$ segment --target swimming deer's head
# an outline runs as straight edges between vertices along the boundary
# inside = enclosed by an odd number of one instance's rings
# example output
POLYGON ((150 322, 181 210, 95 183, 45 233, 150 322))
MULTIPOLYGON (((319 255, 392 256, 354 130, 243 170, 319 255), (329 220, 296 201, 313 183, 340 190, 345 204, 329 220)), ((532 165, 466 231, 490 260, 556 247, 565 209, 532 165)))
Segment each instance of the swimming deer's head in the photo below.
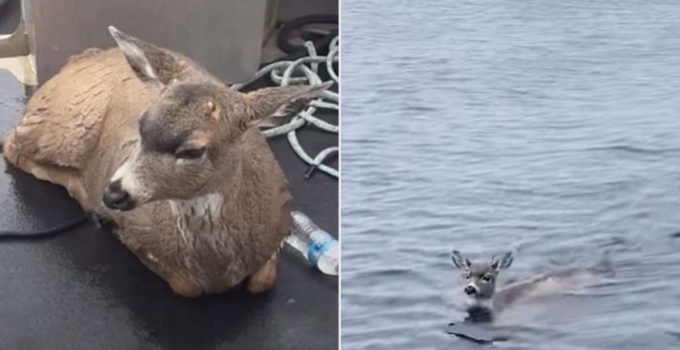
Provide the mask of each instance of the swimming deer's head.
POLYGON ((298 112, 311 100, 328 88, 329 84, 314 86, 292 86, 261 89, 250 93, 233 91, 186 57, 122 33, 114 27, 110 27, 110 32, 138 79, 145 83, 155 97, 146 111, 141 116, 139 124, 139 140, 129 158, 116 170, 104 192, 103 201, 108 208, 120 210, 128 210, 152 201, 168 199, 184 200, 214 192, 232 165, 228 155, 238 149, 240 139, 244 132, 264 119, 298 112))
POLYGON ((512 264, 513 258, 512 252, 505 253, 502 257, 498 258, 494 255, 488 262, 478 263, 474 263, 454 249, 451 253, 451 257, 454 265, 464 272, 467 283, 464 289, 465 294, 477 301, 490 300, 493 296, 495 292, 496 280, 500 271, 507 268, 512 264))

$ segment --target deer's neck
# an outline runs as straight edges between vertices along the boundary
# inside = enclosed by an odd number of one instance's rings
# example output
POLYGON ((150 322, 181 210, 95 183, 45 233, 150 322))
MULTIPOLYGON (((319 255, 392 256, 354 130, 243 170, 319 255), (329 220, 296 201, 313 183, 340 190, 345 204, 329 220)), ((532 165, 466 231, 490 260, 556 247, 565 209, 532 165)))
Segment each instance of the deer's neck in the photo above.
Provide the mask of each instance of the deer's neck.
POLYGON ((176 223, 180 238, 186 245, 193 245, 198 237, 202 235, 218 235, 223 228, 223 206, 225 201, 223 193, 212 193, 188 200, 179 200, 171 201, 171 207, 175 216, 176 223))
MULTIPOLYGON (((180 238, 186 245, 195 246, 200 241, 206 241, 212 244, 216 242, 223 242, 223 235, 226 229, 225 204, 236 201, 240 186, 242 167, 240 147, 234 146, 230 152, 226 153, 222 161, 226 165, 222 167, 223 171, 216 191, 187 200, 176 200, 170 201, 180 238)), ((214 249, 220 249, 216 245, 214 249)))
POLYGON ((467 299, 467 307, 470 308, 482 308, 490 310, 494 309, 495 305, 494 304, 494 299, 489 298, 487 299, 482 299, 472 298, 472 297, 467 299))

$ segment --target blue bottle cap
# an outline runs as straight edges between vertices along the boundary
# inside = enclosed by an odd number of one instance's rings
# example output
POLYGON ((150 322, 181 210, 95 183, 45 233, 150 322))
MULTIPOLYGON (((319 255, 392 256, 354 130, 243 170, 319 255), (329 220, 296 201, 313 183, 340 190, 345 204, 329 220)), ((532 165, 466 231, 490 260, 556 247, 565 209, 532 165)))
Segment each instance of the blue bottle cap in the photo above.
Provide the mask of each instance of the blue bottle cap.
POLYGON ((321 256, 333 246, 337 242, 334 238, 329 235, 324 239, 317 241, 312 242, 309 247, 307 254, 308 259, 312 264, 316 265, 321 256))

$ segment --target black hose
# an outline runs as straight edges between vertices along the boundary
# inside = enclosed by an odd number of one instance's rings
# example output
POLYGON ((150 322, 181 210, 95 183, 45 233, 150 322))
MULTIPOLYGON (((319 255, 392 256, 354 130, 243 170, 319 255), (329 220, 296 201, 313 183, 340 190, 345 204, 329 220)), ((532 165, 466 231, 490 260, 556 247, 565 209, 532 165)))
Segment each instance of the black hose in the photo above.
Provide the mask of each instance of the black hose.
MULTIPOLYGON (((307 55, 307 51, 304 45, 294 45, 290 43, 290 35, 295 31, 308 24, 321 23, 337 23, 337 15, 322 15, 314 15, 304 16, 287 22, 283 22, 277 38, 277 45, 281 51, 285 52, 288 55, 261 64, 260 67, 263 67, 275 62, 282 61, 293 61, 307 55)), ((338 34, 337 28, 330 31, 328 35, 320 38, 311 39, 317 53, 323 55, 327 53, 329 44, 338 34)))
MULTIPOLYGON (((277 44, 280 49, 288 54, 293 54, 297 52, 305 50, 304 45, 292 45, 289 40, 292 33, 310 24, 335 24, 337 27, 338 20, 337 15, 317 14, 300 17, 283 23, 282 24, 277 40, 277 44)), ((314 43, 315 47, 320 48, 326 47, 335 36, 337 36, 338 32, 337 28, 331 31, 330 35, 315 39, 309 39, 314 43)))
POLYGON ((41 230, 21 232, 17 231, 0 231, 0 241, 32 240, 52 237, 71 229, 82 225, 90 221, 89 217, 84 216, 51 228, 41 230))

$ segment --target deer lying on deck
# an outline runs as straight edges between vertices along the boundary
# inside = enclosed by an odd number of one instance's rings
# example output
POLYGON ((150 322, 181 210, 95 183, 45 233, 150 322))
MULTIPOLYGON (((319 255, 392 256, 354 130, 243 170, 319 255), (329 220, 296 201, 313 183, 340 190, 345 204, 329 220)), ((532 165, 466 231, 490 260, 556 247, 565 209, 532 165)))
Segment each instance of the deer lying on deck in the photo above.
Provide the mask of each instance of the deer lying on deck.
POLYGON ((286 178, 256 124, 264 119, 300 109, 326 89, 329 85, 268 88, 245 94, 233 91, 185 56, 127 35, 110 26, 110 31, 119 48, 105 50, 91 49, 71 58, 58 74, 44 84, 29 101, 21 119, 4 141, 4 155, 9 162, 36 177, 65 187, 84 209, 112 221, 116 236, 149 268, 165 280, 176 293, 188 297, 222 292, 245 281, 248 291, 255 293, 269 290, 275 283, 277 252, 292 223, 286 178))

